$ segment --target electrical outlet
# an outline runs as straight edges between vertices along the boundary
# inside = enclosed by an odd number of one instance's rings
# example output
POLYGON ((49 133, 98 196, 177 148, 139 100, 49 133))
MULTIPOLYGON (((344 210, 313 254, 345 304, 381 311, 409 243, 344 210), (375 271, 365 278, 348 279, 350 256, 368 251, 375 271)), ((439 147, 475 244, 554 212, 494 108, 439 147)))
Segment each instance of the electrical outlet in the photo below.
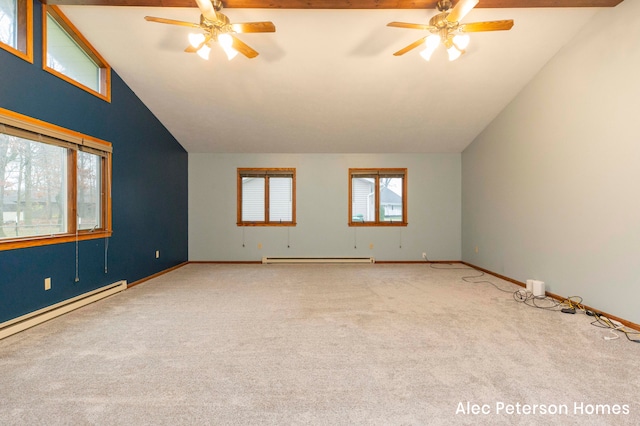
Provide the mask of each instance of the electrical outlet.
POLYGON ((479 250, 478 246, 475 246, 475 253, 478 253, 479 251, 479 250))
POLYGON ((156 259, 160 258, 160 251, 158 250, 157 249, 155 253, 155 257, 156 259))
POLYGON ((423 252, 422 254, 422 258, 426 260, 427 259, 427 255, 426 252, 423 252))
POLYGON ((370 249, 373 249, 374 248, 374 244, 372 243, 370 243, 369 246, 370 249))
POLYGON ((44 289, 46 290, 50 290, 51 288, 51 278, 49 277, 50 278, 45 278, 44 283, 44 289))
POLYGON ((258 249, 262 249, 262 243, 258 243, 257 247, 258 249))

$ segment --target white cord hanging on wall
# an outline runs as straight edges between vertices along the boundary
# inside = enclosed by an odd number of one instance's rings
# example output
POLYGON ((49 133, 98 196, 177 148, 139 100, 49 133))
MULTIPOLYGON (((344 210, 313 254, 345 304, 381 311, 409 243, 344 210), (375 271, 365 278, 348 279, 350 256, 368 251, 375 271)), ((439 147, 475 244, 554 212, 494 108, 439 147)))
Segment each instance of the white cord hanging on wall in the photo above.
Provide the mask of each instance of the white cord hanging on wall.
POLYGON ((78 215, 76 219, 75 241, 75 277, 74 282, 78 282, 80 281, 79 274, 79 250, 78 231, 80 219, 78 215))
POLYGON ((357 227, 352 228, 354 229, 354 249, 357 249, 357 227))

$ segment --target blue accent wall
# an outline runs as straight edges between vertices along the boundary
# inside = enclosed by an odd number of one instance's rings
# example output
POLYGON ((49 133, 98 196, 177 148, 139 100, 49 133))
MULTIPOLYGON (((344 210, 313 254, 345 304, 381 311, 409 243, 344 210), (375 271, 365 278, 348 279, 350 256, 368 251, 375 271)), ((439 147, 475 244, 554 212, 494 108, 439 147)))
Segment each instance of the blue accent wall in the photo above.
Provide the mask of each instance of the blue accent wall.
POLYGON ((184 262, 188 259, 187 204, 187 152, 112 69, 111 103, 106 102, 42 70, 41 8, 39 2, 34 1, 34 64, 29 63, 0 48, 0 107, 111 142, 113 147, 112 205, 113 235, 107 242, 103 239, 82 241, 78 245, 78 268, 80 281, 76 282, 76 243, 69 243, 5 251, 0 251, 0 323, 120 280, 136 281, 184 262), (44 291, 44 280, 49 276, 52 281, 52 290, 44 291), (105 272, 105 247, 107 254, 107 272, 105 272), (160 251, 160 259, 155 258, 156 249, 160 251))

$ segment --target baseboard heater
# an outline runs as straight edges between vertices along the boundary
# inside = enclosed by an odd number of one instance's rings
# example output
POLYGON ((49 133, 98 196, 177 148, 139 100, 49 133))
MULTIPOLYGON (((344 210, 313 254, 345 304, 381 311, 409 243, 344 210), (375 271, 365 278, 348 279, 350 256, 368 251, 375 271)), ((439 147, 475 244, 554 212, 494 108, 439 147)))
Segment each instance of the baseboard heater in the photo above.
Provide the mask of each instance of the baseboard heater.
POLYGON ((356 263, 375 263, 375 259, 372 257, 364 257, 360 258, 354 257, 262 257, 262 263, 264 264, 287 263, 285 264, 298 263, 308 264, 313 263, 335 264, 356 263))
POLYGON ((0 324, 0 339, 4 338, 74 310, 109 296, 127 289, 127 282, 122 280, 89 292, 27 314, 0 324))

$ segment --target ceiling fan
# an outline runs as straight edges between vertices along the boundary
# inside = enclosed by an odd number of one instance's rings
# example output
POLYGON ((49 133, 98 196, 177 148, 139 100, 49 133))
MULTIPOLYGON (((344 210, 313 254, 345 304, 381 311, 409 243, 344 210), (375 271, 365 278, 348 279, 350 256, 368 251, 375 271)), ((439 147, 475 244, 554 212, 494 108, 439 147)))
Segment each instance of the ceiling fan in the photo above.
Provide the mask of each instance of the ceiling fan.
POLYGON ((211 48, 210 42, 218 42, 226 53, 229 60, 233 59, 239 52, 248 58, 255 58, 259 53, 236 37, 235 33, 248 33, 275 32, 275 26, 271 21, 240 23, 231 23, 227 16, 221 13, 222 5, 221 0, 195 0, 201 12, 200 23, 195 23, 148 16, 143 17, 146 21, 197 28, 203 32, 189 35, 189 46, 184 50, 187 52, 196 53, 204 59, 208 59, 211 48))
POLYGON ((469 42, 469 36, 464 33, 475 32, 509 30, 514 24, 513 20, 503 20, 478 22, 463 24, 459 22, 479 3, 479 0, 461 0, 451 9, 452 4, 451 0, 438 0, 437 7, 439 13, 431 18, 428 24, 416 24, 400 22, 391 22, 386 26, 414 29, 425 30, 431 33, 400 50, 394 53, 395 56, 400 56, 425 43, 425 49, 420 54, 427 62, 439 45, 443 44, 447 50, 450 62, 464 54, 469 42))

